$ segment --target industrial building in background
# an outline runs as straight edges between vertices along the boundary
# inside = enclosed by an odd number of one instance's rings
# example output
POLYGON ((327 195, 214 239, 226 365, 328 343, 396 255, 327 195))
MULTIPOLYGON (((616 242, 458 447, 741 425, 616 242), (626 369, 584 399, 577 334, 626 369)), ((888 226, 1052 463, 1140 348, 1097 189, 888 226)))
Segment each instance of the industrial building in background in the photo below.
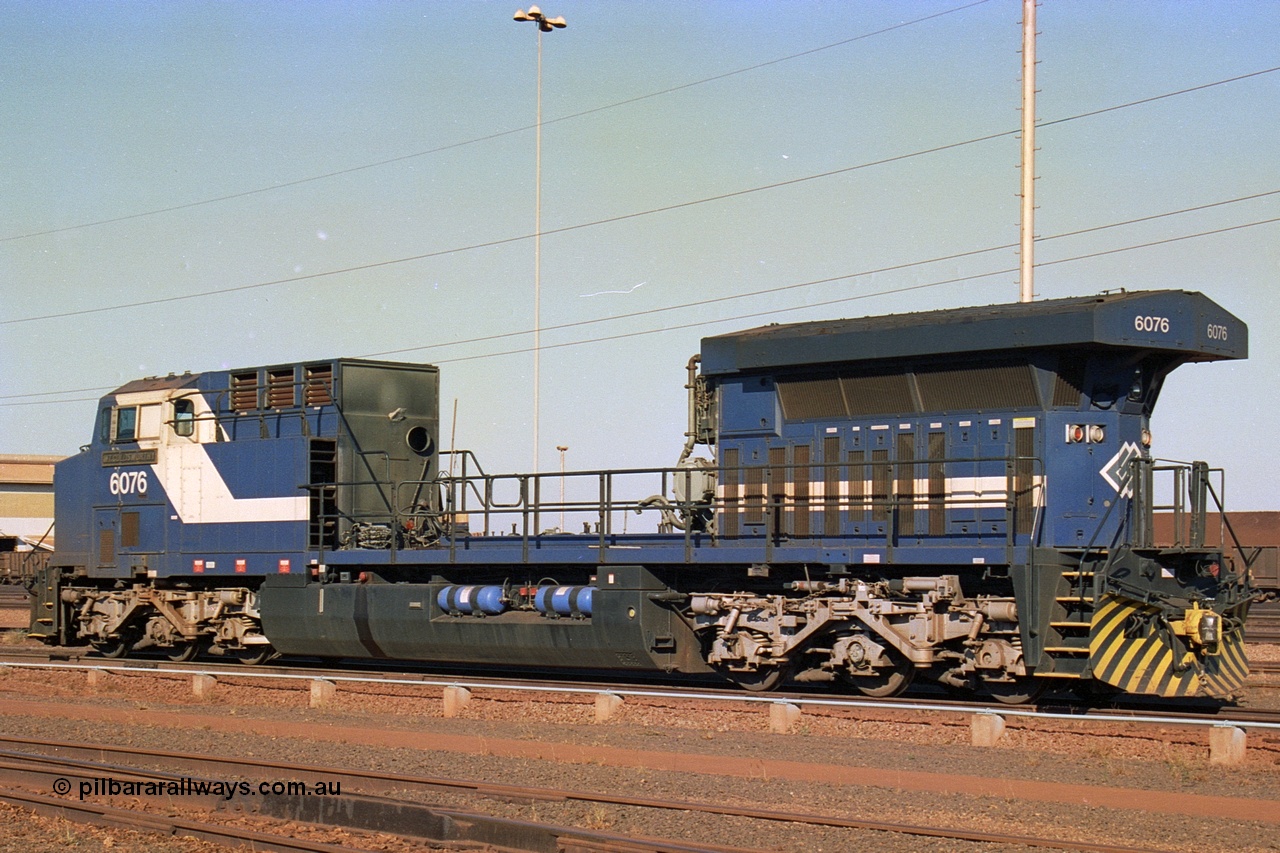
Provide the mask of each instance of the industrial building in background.
POLYGON ((37 560, 41 565, 53 548, 54 489, 53 484, 54 465, 64 457, 49 455, 28 455, 0 454, 0 583, 14 582, 32 575, 37 560))

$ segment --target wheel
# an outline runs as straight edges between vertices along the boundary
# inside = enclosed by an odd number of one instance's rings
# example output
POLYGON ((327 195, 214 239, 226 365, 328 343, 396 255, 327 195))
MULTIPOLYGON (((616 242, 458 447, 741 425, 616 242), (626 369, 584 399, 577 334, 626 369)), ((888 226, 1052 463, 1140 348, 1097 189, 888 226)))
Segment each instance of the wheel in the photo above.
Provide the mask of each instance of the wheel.
POLYGON ((114 659, 124 658, 132 651, 133 645, 132 638, 122 636, 95 643, 94 646, 98 653, 104 657, 114 659))
POLYGON ((176 662, 186 662, 195 659, 200 651, 200 645, 196 642, 184 642, 175 644, 165 651, 169 660, 176 662))
POLYGON ((1048 679, 1031 676, 1022 676, 1006 682, 986 682, 981 686, 985 692, 1002 704, 1013 705, 1024 704, 1032 702, 1039 698, 1048 686, 1048 679))
POLYGON ((909 659, 899 654, 894 654, 892 667, 873 670, 873 675, 844 675, 847 682, 864 695, 875 698, 884 698, 896 696, 904 692, 911 684, 915 675, 915 667, 909 659))
POLYGON ((274 656, 275 652, 269 645, 256 645, 237 649, 232 651, 232 655, 241 663, 248 666, 259 666, 274 656))
POLYGON ((775 666, 769 666, 750 671, 732 670, 721 668, 721 674, 740 688, 752 692, 766 692, 774 690, 786 679, 788 672, 785 667, 775 666))

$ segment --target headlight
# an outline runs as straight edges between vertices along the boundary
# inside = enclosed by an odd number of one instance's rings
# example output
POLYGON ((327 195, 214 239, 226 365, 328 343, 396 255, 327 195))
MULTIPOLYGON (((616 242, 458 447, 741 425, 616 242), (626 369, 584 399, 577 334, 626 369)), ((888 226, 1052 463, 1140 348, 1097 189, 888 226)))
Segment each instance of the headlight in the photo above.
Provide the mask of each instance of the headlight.
POLYGON ((1215 645, 1219 642, 1220 634, 1221 617, 1217 614, 1213 613, 1207 613, 1201 617, 1199 624, 1199 639, 1201 644, 1207 646, 1215 645))

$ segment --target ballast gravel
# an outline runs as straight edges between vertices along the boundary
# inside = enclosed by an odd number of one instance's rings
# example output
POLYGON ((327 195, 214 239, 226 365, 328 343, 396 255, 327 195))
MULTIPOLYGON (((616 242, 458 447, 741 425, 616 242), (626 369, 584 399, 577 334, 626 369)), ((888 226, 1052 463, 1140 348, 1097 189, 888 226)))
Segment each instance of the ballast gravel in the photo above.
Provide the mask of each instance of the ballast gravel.
MULTIPOLYGON (((1250 733, 1246 762, 1233 768, 1209 764, 1207 730, 1092 721, 1032 722, 1009 716, 1005 735, 995 748, 973 747, 966 714, 891 711, 806 711, 787 735, 770 732, 768 705, 628 699, 609 722, 596 724, 594 698, 477 690, 458 717, 444 718, 440 687, 341 684, 328 705, 309 708, 309 681, 275 684, 224 675, 205 699, 194 696, 190 678, 158 674, 109 676, 92 689, 84 672, 0 669, 3 732, 7 735, 271 758, 290 762, 786 810, 890 823, 965 829, 1192 853, 1280 850, 1280 735, 1250 733), (1162 803, 1183 794, 1226 797, 1270 804, 1261 820, 1182 814, 1162 803), (1058 802, 1019 795, 1035 782, 1095 786, 1105 795, 1097 803, 1058 802), (815 779, 723 772, 747 759, 768 768, 782 761, 815 768, 815 779), (1107 805, 1106 789, 1149 791, 1150 807, 1118 809, 1107 805), (671 771, 636 765, 635 756, 696 758, 689 770, 671 771), (885 784, 895 772, 905 781, 923 773, 955 780, 951 787, 925 791, 915 784, 885 784), (1002 780, 1001 797, 970 791, 974 780, 1002 780), (573 748, 591 749, 590 761, 556 760, 546 755, 576 755, 573 748), (848 768, 865 768, 876 784, 850 782, 848 768), (541 758, 520 757, 519 745, 546 747, 541 758)), ((530 820, 546 820, 608 831, 782 851, 994 851, 1032 849, 1021 845, 984 844, 896 832, 801 827, 689 812, 674 815, 605 804, 481 801, 469 796, 410 791, 402 797, 530 820)), ((0 851, 204 853, 222 848, 201 842, 86 827, 0 806, 0 851)), ((1280 705, 1280 675, 1253 677, 1244 702, 1257 708, 1280 705)), ((395 842, 344 835, 340 843, 364 849, 397 850, 395 842)), ((1280 649, 1251 647, 1254 659, 1280 659, 1280 649)))

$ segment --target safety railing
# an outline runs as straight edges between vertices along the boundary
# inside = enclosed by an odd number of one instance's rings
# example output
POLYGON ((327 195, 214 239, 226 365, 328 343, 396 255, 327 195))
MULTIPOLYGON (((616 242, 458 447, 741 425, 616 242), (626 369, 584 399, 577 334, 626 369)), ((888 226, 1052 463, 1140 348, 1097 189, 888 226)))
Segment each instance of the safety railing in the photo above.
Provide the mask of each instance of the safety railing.
POLYGON ((1132 487, 1132 543, 1137 548, 1203 549, 1206 545, 1207 516, 1213 476, 1217 477, 1222 488, 1223 469, 1210 469, 1204 461, 1190 463, 1137 458, 1132 461, 1128 482, 1132 487), (1155 521, 1157 513, 1167 514, 1172 520, 1171 530, 1167 527, 1158 532, 1155 521))
MULTIPOLYGON (((396 483, 389 512, 334 513, 340 527, 385 530, 363 545, 348 538, 348 547, 447 548, 454 560, 459 548, 479 538, 519 539, 523 560, 534 550, 569 537, 592 539, 602 563, 611 548, 634 547, 636 535, 671 545, 682 542, 685 561, 691 562, 697 549, 758 542, 764 563, 774 559, 777 550, 803 545, 882 547, 890 560, 896 547, 954 544, 960 540, 1006 547, 1010 563, 1016 547, 1033 547, 1039 537, 1044 509, 1044 482, 1042 461, 1032 457, 955 458, 720 467, 655 468, 489 475, 469 451, 456 451, 452 466, 442 457, 440 474, 433 478, 396 483)), ((330 489, 354 483, 324 483, 305 487, 330 489)))

